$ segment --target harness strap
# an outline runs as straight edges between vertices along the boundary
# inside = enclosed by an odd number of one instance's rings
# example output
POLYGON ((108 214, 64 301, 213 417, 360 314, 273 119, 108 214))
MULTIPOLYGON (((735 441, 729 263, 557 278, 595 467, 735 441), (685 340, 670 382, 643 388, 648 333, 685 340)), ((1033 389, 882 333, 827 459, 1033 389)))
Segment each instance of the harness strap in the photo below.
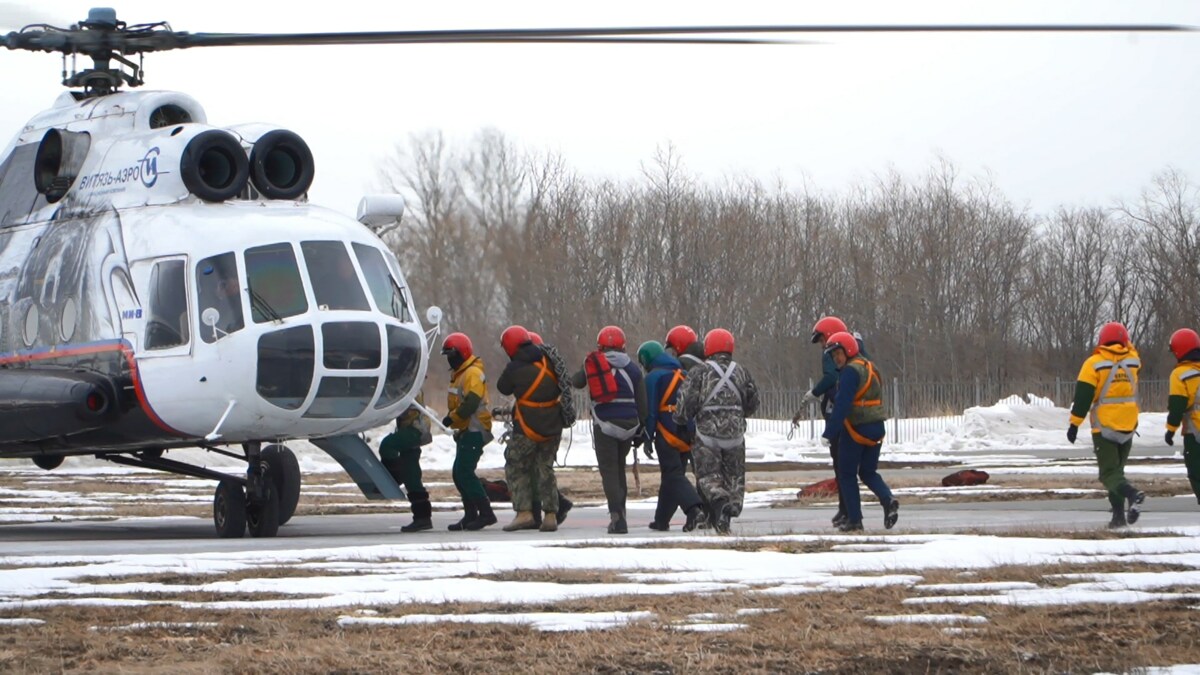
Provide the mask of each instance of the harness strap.
POLYGON ((538 374, 533 383, 523 395, 517 399, 514 409, 514 417, 520 425, 523 432, 528 438, 539 443, 549 441, 550 437, 544 436, 534 431, 525 421, 521 411, 522 406, 534 408, 547 408, 552 407, 558 403, 558 399, 542 402, 532 401, 530 398, 547 376, 557 382, 556 378, 549 368, 548 360, 544 355, 541 360, 535 364, 539 370, 538 374))
POLYGON ((881 444, 883 440, 874 440, 866 437, 856 431, 847 418, 844 422, 844 426, 847 432, 856 443, 870 447, 881 444))
POLYGON ((720 365, 714 361, 705 361, 719 376, 718 382, 709 393, 701 407, 700 410, 719 410, 726 409, 741 410, 742 406, 725 405, 719 406, 710 405, 717 395, 722 389, 727 387, 732 390, 741 402, 741 393, 732 382, 732 375, 738 364, 731 361, 728 369, 722 369, 720 365))
MULTIPOLYGON (((677 405, 668 403, 684 378, 682 369, 676 370, 659 403, 658 409, 660 413, 669 412, 673 413, 676 409, 677 405)), ((682 453, 690 452, 691 448, 689 444, 667 429, 663 422, 659 420, 656 425, 657 433, 672 447, 682 453)))
POLYGON ((874 399, 864 400, 866 393, 874 380, 878 379, 877 374, 872 363, 857 356, 854 361, 866 366, 868 376, 865 381, 856 393, 852 404, 857 407, 873 407, 882 405, 882 400, 878 398, 874 399))
POLYGON ((1137 402, 1137 381, 1131 369, 1135 367, 1140 368, 1140 359, 1128 358, 1114 362, 1110 360, 1103 360, 1096 363, 1093 368, 1097 371, 1107 368, 1109 372, 1097 398, 1093 404, 1090 413, 1090 423, 1094 429, 1099 429, 1102 436, 1107 432, 1111 439, 1121 443, 1133 436, 1133 431, 1122 431, 1106 427, 1099 421, 1098 410, 1101 405, 1137 402), (1118 371, 1124 372, 1131 386, 1132 391, 1130 396, 1118 397, 1109 397, 1108 393, 1115 380, 1118 371))

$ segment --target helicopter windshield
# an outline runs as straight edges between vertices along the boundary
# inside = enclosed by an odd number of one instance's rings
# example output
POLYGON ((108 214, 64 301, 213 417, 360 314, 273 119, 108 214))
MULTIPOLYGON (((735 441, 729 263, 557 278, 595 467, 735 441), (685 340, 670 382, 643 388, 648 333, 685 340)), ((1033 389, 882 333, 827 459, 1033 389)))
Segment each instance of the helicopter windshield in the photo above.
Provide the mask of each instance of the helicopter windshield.
POLYGON ((235 253, 229 252, 201 260, 196 267, 196 285, 201 318, 200 335, 205 342, 210 343, 244 328, 244 320, 235 253))
POLYGON ((364 244, 354 243, 353 248, 373 298, 380 311, 404 322, 412 321, 403 293, 399 286, 393 279, 381 252, 376 248, 364 244))
POLYGON ((294 251, 290 243, 279 243, 246 249, 245 255, 248 289, 252 304, 252 318, 255 323, 263 323, 301 314, 307 311, 308 306, 294 251))
POLYGON ((344 244, 338 241, 304 241, 301 245, 318 306, 321 310, 346 310, 369 311, 369 306, 353 264, 344 244))

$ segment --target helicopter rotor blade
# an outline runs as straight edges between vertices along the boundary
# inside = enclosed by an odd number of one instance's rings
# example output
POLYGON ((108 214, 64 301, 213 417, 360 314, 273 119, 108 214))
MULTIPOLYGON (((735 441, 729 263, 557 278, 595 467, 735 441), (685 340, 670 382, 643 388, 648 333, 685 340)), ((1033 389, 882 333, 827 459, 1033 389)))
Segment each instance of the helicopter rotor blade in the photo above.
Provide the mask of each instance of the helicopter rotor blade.
MULTIPOLYGON (((763 42, 752 38, 730 39, 703 36, 767 34, 838 33, 953 33, 963 32, 986 33, 1115 32, 1189 32, 1195 27, 1173 24, 951 24, 943 25, 921 24, 899 25, 809 25, 685 26, 468 30, 318 33, 284 34, 240 34, 192 33, 178 34, 180 47, 214 46, 296 46, 331 44, 469 43, 474 42, 594 42, 599 38, 638 37, 642 42, 651 37, 692 36, 690 43, 715 44, 719 43, 754 44, 763 42)), ((790 43, 791 40, 775 38, 766 43, 790 43)))
POLYGON ((155 52, 182 48, 228 46, 286 46, 433 43, 566 43, 575 42, 590 43, 773 44, 804 42, 787 36, 807 34, 910 33, 1159 33, 1195 31, 1196 27, 1174 24, 948 24, 671 26, 403 31, 308 33, 193 33, 172 31, 159 24, 150 24, 148 28, 99 30, 64 29, 38 25, 0 37, 0 44, 11 49, 88 53, 103 50, 112 50, 126 54, 155 52), (766 34, 773 37, 749 37, 766 34))

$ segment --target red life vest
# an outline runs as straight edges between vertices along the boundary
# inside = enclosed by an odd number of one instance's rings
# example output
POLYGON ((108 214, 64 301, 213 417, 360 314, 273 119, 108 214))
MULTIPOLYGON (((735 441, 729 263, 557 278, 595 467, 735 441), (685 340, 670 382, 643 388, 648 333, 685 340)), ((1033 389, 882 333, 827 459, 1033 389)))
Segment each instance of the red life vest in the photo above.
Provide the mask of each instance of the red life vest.
POLYGON ((618 394, 618 387, 615 374, 605 354, 601 351, 597 351, 588 354, 585 360, 585 373, 591 399, 597 403, 607 403, 616 399, 618 394))

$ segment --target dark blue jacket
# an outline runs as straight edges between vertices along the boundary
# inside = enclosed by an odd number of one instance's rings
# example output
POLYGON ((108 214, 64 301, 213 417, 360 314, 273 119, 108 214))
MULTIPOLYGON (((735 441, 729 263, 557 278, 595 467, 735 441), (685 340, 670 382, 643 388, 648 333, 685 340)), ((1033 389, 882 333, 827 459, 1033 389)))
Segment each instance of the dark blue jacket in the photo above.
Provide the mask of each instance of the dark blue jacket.
MULTIPOLYGON (((831 441, 844 433, 848 435, 839 442, 854 442, 849 437, 844 424, 852 408, 855 395, 861 383, 858 371, 850 367, 844 367, 840 371, 833 408, 826 420, 826 424, 823 436, 831 441)), ((885 430, 884 422, 880 421, 855 426, 855 432, 871 440, 880 441, 884 438, 885 430)))
MULTIPOLYGON (((671 412, 659 412, 659 405, 666 390, 674 377, 675 372, 682 369, 681 362, 674 357, 664 352, 652 360, 650 364, 650 369, 645 378, 648 411, 644 425, 651 439, 655 438, 657 434, 657 425, 660 421, 669 433, 679 436, 679 430, 674 420, 671 412)), ((669 405, 674 405, 678 397, 681 384, 668 401, 669 405)))

